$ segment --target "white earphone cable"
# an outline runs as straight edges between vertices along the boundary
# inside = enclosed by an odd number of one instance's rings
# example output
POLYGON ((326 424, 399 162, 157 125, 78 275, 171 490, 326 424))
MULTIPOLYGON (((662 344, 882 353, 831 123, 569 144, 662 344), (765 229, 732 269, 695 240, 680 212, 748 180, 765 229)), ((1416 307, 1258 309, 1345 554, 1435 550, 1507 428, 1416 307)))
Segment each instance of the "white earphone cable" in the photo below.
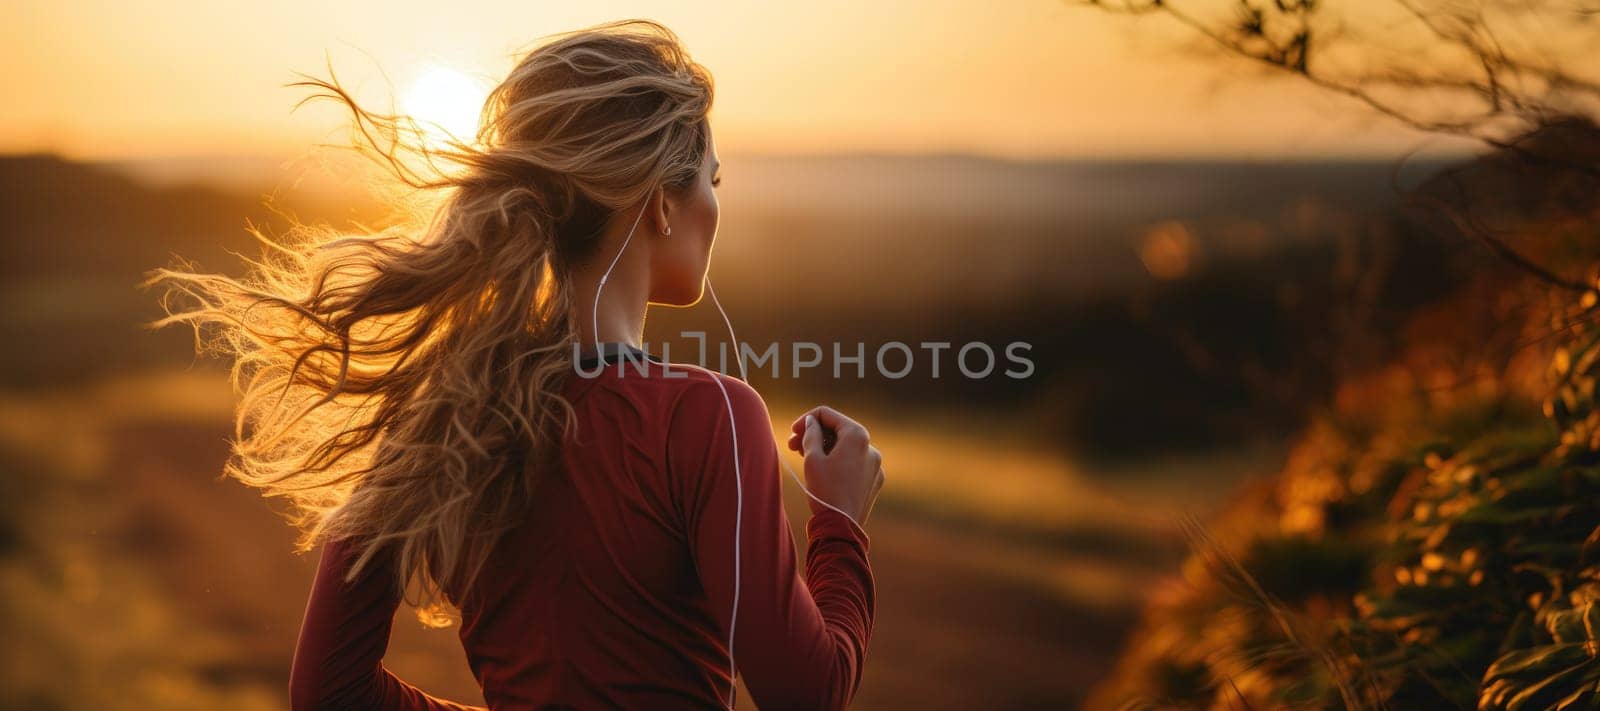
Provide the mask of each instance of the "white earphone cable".
MULTIPOLYGON (((726 708, 732 711, 735 705, 737 685, 737 669, 734 654, 734 644, 742 575, 741 568, 742 494, 742 474, 740 467, 739 450, 734 410, 726 388, 719 379, 713 378, 721 393, 729 415, 736 489, 736 512, 734 536, 734 588, 728 635, 730 687, 726 708)), ((592 307, 591 332, 597 356, 603 360, 598 329, 598 311, 601 293, 607 280, 629 244, 647 206, 646 202, 613 259, 598 281, 592 307)))
POLYGON ((591 335, 594 340, 597 357, 601 357, 600 348, 601 343, 598 330, 598 310, 601 293, 612 271, 619 261, 630 241, 633 234, 642 218, 643 213, 648 206, 648 200, 640 211, 629 231, 623 243, 599 280, 596 288, 592 311, 592 328, 591 335))
MULTIPOLYGON (((730 341, 735 351, 734 355, 740 371, 740 380, 748 382, 742 354, 739 350, 739 344, 729 318, 716 295, 708 276, 706 280, 707 291, 723 320, 728 330, 730 341)), ((854 517, 818 497, 806 487, 803 481, 785 459, 780 458, 780 462, 800 489, 810 498, 820 504, 841 514, 854 521, 854 517)))
POLYGON ((726 706, 730 711, 734 708, 737 685, 736 677, 737 673, 734 652, 735 631, 741 588, 741 566, 740 543, 742 527, 742 474, 740 470, 739 451, 734 410, 726 388, 719 379, 713 379, 721 392, 728 410, 730 421, 730 433, 732 440, 736 490, 736 511, 734 535, 734 588, 728 635, 730 683, 729 698, 726 706))

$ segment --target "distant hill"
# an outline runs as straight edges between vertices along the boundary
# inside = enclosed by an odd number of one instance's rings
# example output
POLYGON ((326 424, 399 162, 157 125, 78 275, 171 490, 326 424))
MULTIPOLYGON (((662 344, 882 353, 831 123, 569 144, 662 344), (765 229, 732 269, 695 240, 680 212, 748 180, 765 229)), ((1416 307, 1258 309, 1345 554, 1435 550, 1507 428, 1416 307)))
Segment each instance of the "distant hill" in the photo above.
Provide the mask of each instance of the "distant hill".
MULTIPOLYGON (((139 331, 137 322, 161 315, 154 296, 134 289, 146 270, 172 264, 174 254, 194 261, 203 269, 237 274, 242 263, 228 251, 258 257, 259 245, 246 233, 247 222, 279 230, 285 221, 265 205, 262 198, 194 184, 168 187, 149 186, 117 171, 41 154, 0 157, 0 278, 0 313, 5 314, 0 334, 11 345, 0 358, 0 379, 10 385, 47 385, 103 372, 187 358, 192 347, 189 334, 173 329, 157 335, 139 331)), ((335 211, 315 201, 291 198, 274 203, 276 209, 291 210, 307 219, 334 217, 335 211)))

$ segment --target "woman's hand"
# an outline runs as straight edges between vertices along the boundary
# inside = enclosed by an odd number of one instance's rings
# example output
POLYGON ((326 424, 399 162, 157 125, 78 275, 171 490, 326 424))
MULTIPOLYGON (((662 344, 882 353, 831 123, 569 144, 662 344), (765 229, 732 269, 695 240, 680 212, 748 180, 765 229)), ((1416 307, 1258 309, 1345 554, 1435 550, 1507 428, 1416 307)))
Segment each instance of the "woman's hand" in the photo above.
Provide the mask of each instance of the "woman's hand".
MULTIPOLYGON (((859 525, 864 525, 885 480, 881 452, 871 444, 869 434, 865 427, 827 406, 819 406, 805 413, 793 423, 788 448, 804 456, 804 475, 807 487, 813 495, 844 512, 859 525)), ((823 510, 821 504, 808 498, 813 513, 823 510)))

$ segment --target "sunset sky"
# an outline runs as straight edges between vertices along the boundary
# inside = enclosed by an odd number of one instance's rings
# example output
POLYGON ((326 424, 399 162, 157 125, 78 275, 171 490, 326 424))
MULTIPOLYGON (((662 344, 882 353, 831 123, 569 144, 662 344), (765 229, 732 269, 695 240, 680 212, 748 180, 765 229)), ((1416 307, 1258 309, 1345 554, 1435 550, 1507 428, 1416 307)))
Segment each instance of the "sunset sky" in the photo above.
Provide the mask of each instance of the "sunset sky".
POLYGON ((668 24, 716 77, 719 89, 712 119, 724 153, 958 152, 1020 158, 1089 157, 1275 157, 1391 156, 1425 143, 1424 138, 1368 116, 1353 104, 1286 81, 1263 81, 1235 66, 1202 62, 1183 52, 1188 35, 1166 19, 1113 17, 1059 0, 757 3, 741 2, 649 3, 629 2, 387 3, 43 2, 7 3, 0 90, 0 151, 50 151, 92 159, 294 154, 317 140, 337 140, 343 117, 331 103, 290 110, 303 93, 283 87, 298 71, 325 76, 325 57, 359 98, 379 107, 390 97, 379 70, 392 80, 395 101, 425 104, 446 116, 475 111, 471 76, 484 88, 508 70, 517 51, 542 35, 625 17, 647 17, 668 24))

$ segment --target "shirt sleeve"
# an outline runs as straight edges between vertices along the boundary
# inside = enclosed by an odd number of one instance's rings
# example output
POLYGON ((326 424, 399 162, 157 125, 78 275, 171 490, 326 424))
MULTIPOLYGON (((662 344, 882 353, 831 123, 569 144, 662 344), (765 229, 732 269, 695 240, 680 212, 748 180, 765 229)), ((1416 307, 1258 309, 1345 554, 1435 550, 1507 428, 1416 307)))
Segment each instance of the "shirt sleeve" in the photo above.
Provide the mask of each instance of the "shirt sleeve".
POLYGON ((387 556, 375 556, 352 583, 343 579, 358 550, 346 540, 332 540, 324 544, 296 646, 290 677, 291 708, 297 711, 316 709, 363 709, 405 711, 482 711, 482 707, 466 706, 435 698, 397 678, 382 665, 400 595, 395 583, 392 562, 387 556))
POLYGON ((675 410, 670 427, 669 461, 679 490, 682 520, 710 606, 727 626, 735 604, 734 580, 740 581, 731 652, 753 700, 763 710, 844 708, 859 687, 875 609, 875 586, 868 560, 868 536, 852 519, 826 508, 807 521, 808 542, 804 580, 798 571, 796 549, 782 501, 781 473, 768 411, 759 394, 740 380, 713 374, 718 380, 692 381, 675 410), (734 535, 737 520, 739 536, 737 561, 734 535))

